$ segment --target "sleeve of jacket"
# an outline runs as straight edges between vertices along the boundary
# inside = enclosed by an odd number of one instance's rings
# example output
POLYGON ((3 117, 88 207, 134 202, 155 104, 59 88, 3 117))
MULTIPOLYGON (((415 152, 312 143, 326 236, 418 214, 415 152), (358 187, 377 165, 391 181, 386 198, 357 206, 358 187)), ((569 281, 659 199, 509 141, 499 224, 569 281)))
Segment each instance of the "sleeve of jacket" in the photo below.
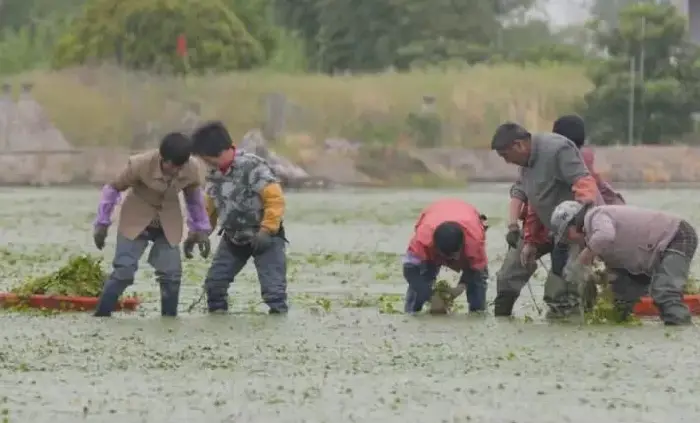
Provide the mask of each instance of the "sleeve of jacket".
POLYGON ((467 250, 467 256, 471 269, 479 271, 483 271, 487 268, 488 262, 486 250, 485 232, 482 230, 480 234, 469 234, 466 241, 468 243, 467 250))
POLYGON ((524 190, 522 186, 521 180, 522 179, 518 178, 515 183, 511 186, 510 191, 510 197, 512 198, 516 198, 522 201, 522 202, 526 202, 527 201, 527 197, 524 190))
POLYGON ((261 222, 261 227, 270 233, 274 234, 278 232, 280 228, 285 209, 285 198, 282 189, 281 184, 277 182, 273 182, 266 185, 263 189, 261 194, 262 198, 264 212, 262 221, 261 222))
POLYGON ((535 213, 532 207, 526 207, 526 214, 524 222, 524 233, 523 237, 525 242, 531 244, 537 245, 542 244, 543 234, 547 231, 543 224, 535 213))
POLYGON ((584 203, 600 204, 601 199, 595 179, 591 174, 585 164, 579 150, 571 143, 564 143, 560 149, 556 153, 558 172, 561 180, 570 185, 576 201, 584 203))
POLYGON ((616 233, 615 227, 612 221, 608 216, 601 212, 597 212, 590 218, 590 225, 587 243, 588 248, 597 255, 603 255, 610 251, 615 239, 616 233))
POLYGON ((522 206, 520 210, 519 219, 520 220, 523 222, 525 221, 527 214, 528 204, 526 201, 522 206))
POLYGON ((253 191, 257 192, 260 196, 263 207, 263 216, 261 222, 261 228, 274 235, 279 231, 285 210, 285 197, 279 180, 270 166, 265 162, 260 162, 251 170, 248 176, 248 180, 253 191))
POLYGON ((207 215, 209 219, 210 225, 212 229, 216 228, 218 221, 218 213, 214 199, 207 193, 205 193, 205 207, 207 215))
POLYGON ((187 212, 187 225, 190 231, 210 233, 212 231, 211 220, 206 205, 206 200, 203 186, 205 183, 204 173, 198 162, 194 159, 190 159, 190 163, 187 165, 186 170, 190 180, 188 185, 183 188, 183 195, 185 200, 187 212))

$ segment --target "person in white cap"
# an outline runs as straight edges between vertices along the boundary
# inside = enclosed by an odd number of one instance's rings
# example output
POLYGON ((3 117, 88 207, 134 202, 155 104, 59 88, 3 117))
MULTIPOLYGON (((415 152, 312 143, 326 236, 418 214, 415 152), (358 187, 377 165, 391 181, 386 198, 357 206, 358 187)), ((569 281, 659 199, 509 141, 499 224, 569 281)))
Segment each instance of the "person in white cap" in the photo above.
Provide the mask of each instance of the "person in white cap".
POLYGON ((564 277, 573 283, 584 284, 587 270, 597 256, 617 276, 611 286, 615 297, 615 305, 623 319, 627 318, 640 297, 649 292, 660 312, 660 316, 666 325, 683 325, 692 323, 690 311, 683 301, 683 288, 687 281, 691 262, 697 248, 698 240, 695 229, 684 219, 664 212, 632 206, 608 205, 594 207, 574 201, 564 201, 556 207, 551 217, 551 226, 556 241, 577 244, 583 249, 577 259, 568 264, 564 271, 564 277))

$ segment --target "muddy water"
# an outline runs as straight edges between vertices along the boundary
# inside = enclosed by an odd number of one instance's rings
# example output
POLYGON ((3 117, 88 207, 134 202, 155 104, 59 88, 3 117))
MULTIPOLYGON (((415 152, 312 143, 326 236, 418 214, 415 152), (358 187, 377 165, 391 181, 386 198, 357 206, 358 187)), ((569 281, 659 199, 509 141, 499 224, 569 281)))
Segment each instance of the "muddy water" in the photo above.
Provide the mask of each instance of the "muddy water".
MULTIPOLYGON (((430 200, 447 195, 466 198, 491 216, 493 228, 488 233, 492 275, 497 270, 504 250, 505 186, 491 185, 450 192, 435 191, 302 193, 290 195, 287 222, 290 244, 289 290, 293 309, 288 317, 266 316, 252 267, 245 270, 231 289, 234 313, 228 316, 206 316, 201 309, 187 314, 186 308, 198 295, 206 263, 198 258, 188 263, 179 320, 160 319, 153 273, 145 263, 133 290, 145 296, 146 303, 138 314, 120 314, 112 320, 97 320, 84 313, 52 317, 1 313, 0 368, 0 422, 345 422, 515 422, 519 423, 696 421, 700 415, 700 339, 696 328, 669 330, 653 321, 636 328, 549 325, 538 316, 526 290, 518 305, 519 320, 508 322, 459 314, 446 317, 407 317, 398 313, 405 288, 400 271, 400 259, 417 213, 430 200)), ((72 253, 93 251, 89 230, 98 190, 30 189, 0 190, 0 220, 3 247, 0 288, 5 289, 17 280, 56 268, 72 253)), ((693 190, 657 191, 626 191, 630 203, 674 211, 700 225, 700 200, 693 190)), ((541 303, 543 272, 533 282, 536 299, 541 303)), ((113 235, 104 256, 108 263, 113 252, 113 235)), ((456 274, 446 271, 441 277, 456 281, 456 274)))

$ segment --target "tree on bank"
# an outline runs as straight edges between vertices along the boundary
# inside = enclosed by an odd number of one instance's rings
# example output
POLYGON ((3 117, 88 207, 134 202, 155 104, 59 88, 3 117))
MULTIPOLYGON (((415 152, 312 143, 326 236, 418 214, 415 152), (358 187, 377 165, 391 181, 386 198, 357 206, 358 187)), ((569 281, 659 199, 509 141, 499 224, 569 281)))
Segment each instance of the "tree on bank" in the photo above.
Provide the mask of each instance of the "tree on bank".
POLYGON ((453 60, 471 64, 487 62, 497 57, 507 60, 516 60, 511 51, 517 51, 518 60, 525 60, 527 50, 555 44, 553 35, 547 27, 543 33, 541 25, 526 23, 509 26, 505 25, 504 18, 527 11, 535 0, 474 0, 469 2, 411 0, 272 0, 276 11, 276 22, 289 30, 299 34, 303 40, 312 69, 329 73, 335 70, 375 71, 393 67, 404 70, 416 65, 432 65, 453 60), (527 33, 529 37, 517 39, 517 33, 527 33))
POLYGON ((594 21, 591 26, 595 32, 595 39, 599 48, 608 53, 609 57, 594 63, 589 70, 589 76, 595 88, 585 96, 585 118, 591 129, 590 134, 592 142, 599 144, 610 144, 627 141, 629 134, 628 126, 631 102, 634 119, 632 138, 638 142, 652 144, 672 142, 693 129, 692 114, 700 109, 700 55, 697 47, 687 41, 686 18, 680 15, 673 6, 648 3, 630 4, 620 12, 618 26, 604 25, 602 20, 594 21), (630 72, 631 61, 635 72, 630 72))
POLYGON ((73 20, 70 27, 57 43, 53 57, 53 66, 63 67, 96 61, 115 60, 121 65, 134 70, 154 70, 175 73, 248 69, 263 63, 265 56, 264 46, 248 32, 244 22, 219 0, 169 0, 163 1, 141 0, 93 0, 86 4, 81 14, 73 20), (185 34, 188 44, 188 60, 184 61, 177 53, 177 41, 181 34, 185 34))
POLYGON ((581 50, 564 42, 541 21, 522 20, 535 0, 473 0, 466 2, 414 0, 227 0, 147 0, 122 2, 103 0, 0 0, 0 51, 14 51, 12 61, 0 59, 0 72, 16 72, 43 65, 50 56, 55 67, 71 66, 80 63, 119 59, 128 67, 143 69, 153 66, 153 70, 181 72, 184 65, 174 54, 175 32, 187 29, 193 71, 221 71, 263 66, 282 71, 317 71, 331 73, 335 71, 370 72, 393 67, 403 71, 414 66, 510 62, 524 63, 555 62, 581 62, 581 50), (30 49, 35 45, 33 28, 42 25, 42 34, 53 34, 42 43, 41 54, 19 54, 18 49, 30 49), (194 18, 204 9, 220 11, 204 19, 194 18), (506 24, 507 18, 519 17, 515 23, 506 24), (231 51, 223 51, 221 45, 232 45, 231 51), (64 36, 59 36, 67 25, 68 30, 64 36), (147 29, 141 22, 152 22, 147 29))

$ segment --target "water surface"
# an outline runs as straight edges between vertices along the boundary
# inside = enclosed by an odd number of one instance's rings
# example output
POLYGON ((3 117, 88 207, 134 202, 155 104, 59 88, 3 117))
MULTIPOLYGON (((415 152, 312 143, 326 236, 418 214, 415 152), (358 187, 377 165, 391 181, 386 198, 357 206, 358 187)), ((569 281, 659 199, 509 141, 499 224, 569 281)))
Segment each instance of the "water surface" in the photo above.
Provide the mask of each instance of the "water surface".
MULTIPOLYGON (((289 194, 286 224, 290 242, 289 289, 292 310, 287 317, 265 316, 252 264, 237 279, 231 289, 233 313, 227 316, 207 316, 200 307, 187 314, 187 307, 199 294, 207 262, 198 258, 187 263, 179 320, 160 319, 153 272, 144 261, 134 290, 146 298, 140 312, 98 321, 86 313, 50 317, 1 313, 2 337, 0 344, 0 421, 44 423, 111 422, 374 422, 597 423, 696 422, 700 416, 700 360, 696 357, 700 341, 696 327, 669 330, 653 320, 638 328, 548 325, 536 312, 527 289, 516 306, 518 319, 513 322, 467 316, 462 312, 446 317, 409 317, 391 312, 400 308, 405 287, 399 262, 420 209, 432 200, 449 195, 470 201, 492 218, 487 245, 492 275, 497 271, 506 248, 503 239, 507 209, 507 185, 475 185, 460 191, 346 191, 289 194)), ((0 225, 5 256, 0 264, 2 290, 24 278, 56 269, 72 254, 89 251, 111 261, 114 244, 113 232, 103 253, 93 249, 90 226, 98 197, 98 189, 0 189, 0 225)), ((700 225, 700 200, 694 190, 640 190, 623 192, 630 203, 675 212, 700 225)), ((543 271, 532 282, 537 301, 541 304, 543 271)), ((441 277, 456 282, 458 274, 445 270, 441 277)), ((489 300, 495 295, 495 281, 491 278, 489 300)))

